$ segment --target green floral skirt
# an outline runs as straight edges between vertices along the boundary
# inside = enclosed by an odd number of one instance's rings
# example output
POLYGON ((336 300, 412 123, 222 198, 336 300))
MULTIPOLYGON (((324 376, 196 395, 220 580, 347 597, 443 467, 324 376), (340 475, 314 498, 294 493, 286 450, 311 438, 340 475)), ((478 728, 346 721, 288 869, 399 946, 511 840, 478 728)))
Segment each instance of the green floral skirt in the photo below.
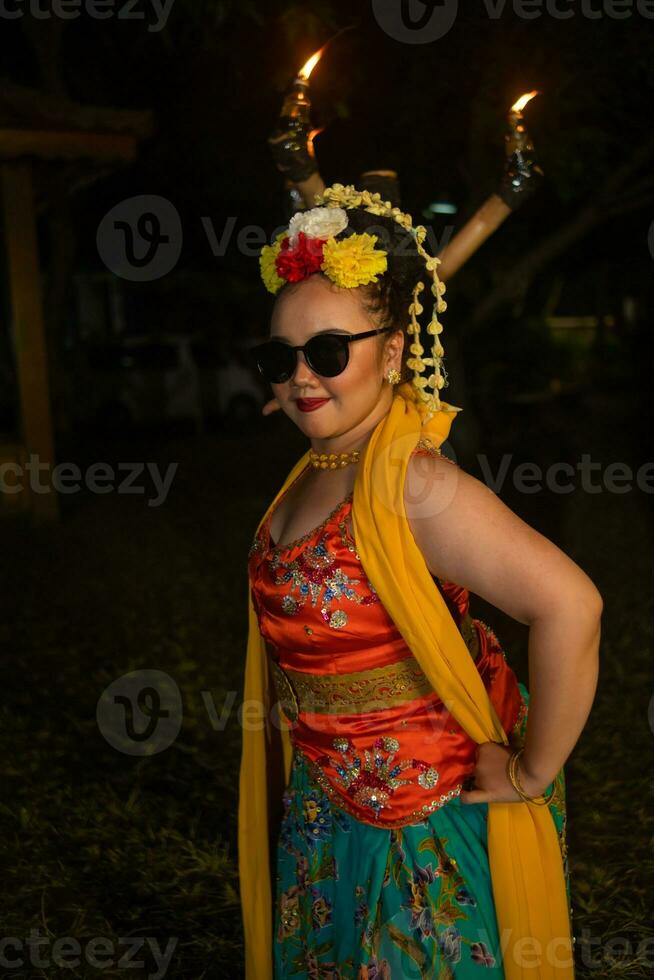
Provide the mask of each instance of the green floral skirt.
MULTIPOLYGON (((311 779, 302 753, 294 753, 291 778, 284 796, 284 814, 278 841, 274 936, 275 979, 294 978, 305 980, 403 980, 422 978, 436 980, 504 977, 487 850, 487 803, 463 804, 457 796, 420 822, 395 830, 365 824, 334 805, 311 779)), ((556 825, 562 850, 568 900, 570 896, 565 834, 566 825, 564 770, 555 779, 555 794, 548 805, 556 825)), ((530 703, 526 686, 519 684, 525 704, 530 703)), ((525 715, 519 737, 523 739, 527 720, 525 715)))

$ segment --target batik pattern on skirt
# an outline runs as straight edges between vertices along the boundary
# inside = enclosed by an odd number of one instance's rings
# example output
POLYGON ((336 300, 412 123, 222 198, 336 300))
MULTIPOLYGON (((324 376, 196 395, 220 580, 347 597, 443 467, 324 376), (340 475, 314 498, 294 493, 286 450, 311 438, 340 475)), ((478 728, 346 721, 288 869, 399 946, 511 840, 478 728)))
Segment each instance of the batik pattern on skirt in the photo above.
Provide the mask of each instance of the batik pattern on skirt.
MULTIPOLYGON (((500 980, 504 975, 487 850, 487 803, 463 804, 457 795, 423 821, 394 830, 363 823, 334 805, 311 778, 302 752, 295 751, 289 784, 283 797, 284 811, 277 848, 277 871, 274 934, 274 977, 302 980, 438 980, 480 978, 500 980)), ((555 822, 563 857, 568 903, 570 891, 566 841, 565 781, 563 768, 555 778, 555 793, 548 806, 555 822)), ((525 713, 517 738, 524 741, 527 718, 525 713)), ((528 707, 529 693, 520 682, 521 696, 528 707)))

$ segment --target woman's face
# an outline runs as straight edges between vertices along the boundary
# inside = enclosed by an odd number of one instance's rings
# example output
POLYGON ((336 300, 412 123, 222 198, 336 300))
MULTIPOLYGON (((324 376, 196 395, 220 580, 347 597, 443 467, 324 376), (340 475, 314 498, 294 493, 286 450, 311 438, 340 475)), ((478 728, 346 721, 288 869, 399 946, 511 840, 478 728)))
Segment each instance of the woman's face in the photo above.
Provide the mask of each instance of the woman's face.
MULTIPOLYGON (((390 367, 400 371, 404 332, 399 330, 353 342, 349 346, 349 361, 344 371, 336 377, 322 377, 314 373, 307 364, 303 352, 299 352, 295 372, 287 382, 272 385, 273 392, 283 410, 304 433, 317 440, 329 439, 365 428, 365 421, 378 416, 381 405, 392 402, 392 388, 384 378, 390 367), (327 398, 327 402, 313 411, 305 412, 298 407, 297 399, 327 398), (381 338, 388 339, 386 351, 382 353, 381 338)), ((354 335, 377 328, 377 324, 363 308, 358 289, 339 288, 320 274, 314 274, 278 296, 272 317, 270 336, 293 346, 302 346, 315 334, 326 332, 354 335)))

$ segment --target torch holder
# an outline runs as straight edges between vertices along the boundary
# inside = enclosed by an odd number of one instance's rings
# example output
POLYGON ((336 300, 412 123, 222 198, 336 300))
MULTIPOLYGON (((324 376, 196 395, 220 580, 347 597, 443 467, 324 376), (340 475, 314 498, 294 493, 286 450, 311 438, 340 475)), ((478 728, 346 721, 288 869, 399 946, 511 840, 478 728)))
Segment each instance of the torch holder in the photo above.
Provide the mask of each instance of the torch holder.
POLYGON ((514 211, 526 201, 530 199, 540 186, 544 178, 544 174, 536 159, 535 149, 525 125, 522 112, 512 111, 509 116, 508 128, 505 136, 506 164, 504 175, 497 191, 498 196, 514 211))
POLYGON ((285 98, 281 111, 277 128, 270 137, 268 141, 278 168, 289 180, 295 183, 306 181, 317 169, 312 143, 310 139, 311 127, 310 113, 311 105, 308 95, 309 80, 300 75, 296 77, 285 98))

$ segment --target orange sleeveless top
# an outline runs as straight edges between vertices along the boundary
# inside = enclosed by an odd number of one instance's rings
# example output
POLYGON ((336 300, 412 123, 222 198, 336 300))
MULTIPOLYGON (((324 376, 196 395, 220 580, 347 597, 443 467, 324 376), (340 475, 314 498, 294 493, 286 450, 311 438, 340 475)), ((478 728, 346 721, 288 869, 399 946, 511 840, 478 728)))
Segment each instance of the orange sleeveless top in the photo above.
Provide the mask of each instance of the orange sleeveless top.
MULTIPOLYGON (((249 582, 261 634, 273 649, 272 674, 297 693, 290 732, 295 753, 303 754, 314 779, 335 804, 365 823, 387 827, 399 827, 419 821, 460 793, 465 779, 475 770, 476 746, 428 684, 405 641, 384 608, 359 559, 351 522, 352 492, 316 528, 292 542, 277 546, 269 539, 272 510, 254 538, 248 556, 249 582), (299 693, 310 690, 315 699, 308 703, 299 693)), ((468 590, 434 578, 461 633, 465 624, 472 635, 465 637, 490 698, 510 739, 519 731, 526 709, 516 678, 494 633, 482 620, 470 618, 468 590)), ((430 449, 416 448, 414 454, 429 453, 430 449)))

